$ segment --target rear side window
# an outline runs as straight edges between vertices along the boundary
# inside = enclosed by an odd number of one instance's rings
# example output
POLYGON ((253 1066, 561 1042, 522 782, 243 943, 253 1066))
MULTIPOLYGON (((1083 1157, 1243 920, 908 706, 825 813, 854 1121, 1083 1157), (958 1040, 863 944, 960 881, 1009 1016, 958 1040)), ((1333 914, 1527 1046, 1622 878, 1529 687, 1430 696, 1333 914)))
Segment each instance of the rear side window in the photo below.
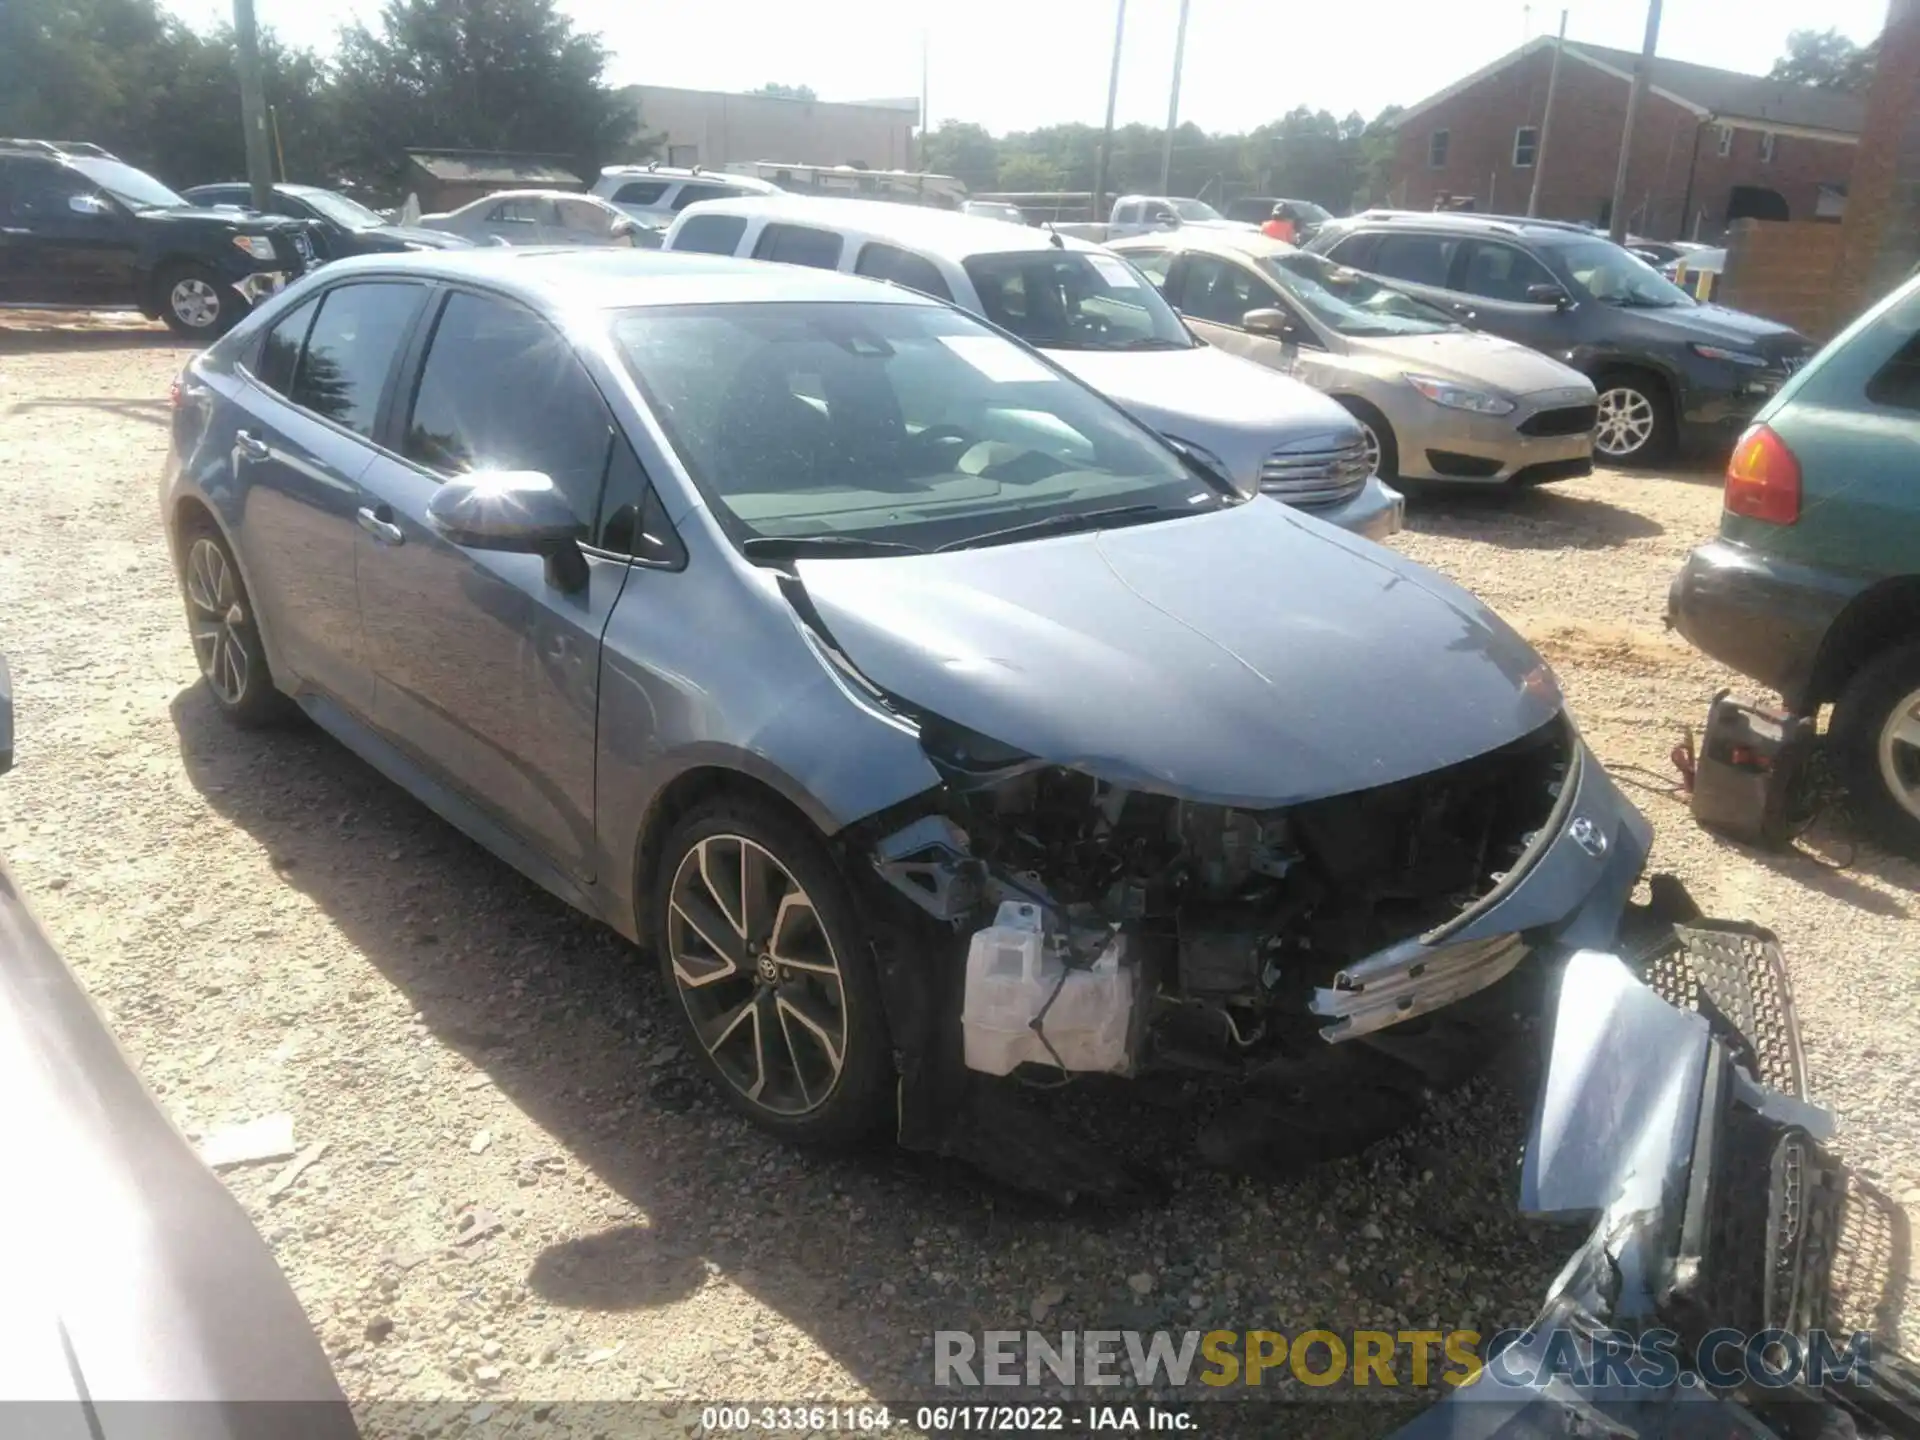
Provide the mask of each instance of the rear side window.
POLYGON ((544 213, 543 202, 532 199, 517 199, 500 203, 489 212, 487 218, 490 223, 513 223, 536 224, 542 221, 544 213))
POLYGON ((722 255, 733 255, 746 228, 746 220, 743 216, 714 214, 689 217, 682 222, 671 248, 675 250, 722 255))
POLYGON ((614 421, 597 389, 562 334, 519 305, 458 292, 449 296, 435 329, 416 389, 403 444, 407 458, 448 477, 474 470, 529 470, 546 474, 567 498, 583 527, 592 526, 598 510, 614 421))
POLYGON ((636 181, 623 184, 611 197, 615 203, 646 206, 654 204, 667 192, 668 183, 655 181, 636 181))
POLYGON ((422 286, 400 283, 343 284, 323 295, 296 368, 290 397, 293 403, 371 438, 385 386, 397 354, 425 292, 422 286))
POLYGON ((832 270, 839 266, 844 242, 838 234, 804 226, 784 224, 768 224, 760 234, 753 253, 754 258, 832 270))
POLYGON ((298 360, 318 305, 318 300, 310 300, 294 309, 273 326, 266 336, 254 367, 257 380, 283 396, 291 395, 298 360))
POLYGON ((683 185, 671 203, 671 208, 676 212, 696 203, 704 201, 737 198, 749 193, 737 187, 713 184, 692 183, 683 185))
POLYGON ((1368 268, 1376 272, 1414 283, 1445 288, 1453 257, 1459 245, 1458 239, 1434 235, 1389 234, 1378 237, 1368 268))
POLYGON ((1866 386, 1866 397, 1872 403, 1893 408, 1920 412, 1920 332, 1916 332, 1872 378, 1866 386))
POLYGON ((894 282, 924 294, 947 301, 953 300, 950 288, 937 267, 923 256, 886 244, 874 242, 864 245, 855 267, 856 274, 894 282))

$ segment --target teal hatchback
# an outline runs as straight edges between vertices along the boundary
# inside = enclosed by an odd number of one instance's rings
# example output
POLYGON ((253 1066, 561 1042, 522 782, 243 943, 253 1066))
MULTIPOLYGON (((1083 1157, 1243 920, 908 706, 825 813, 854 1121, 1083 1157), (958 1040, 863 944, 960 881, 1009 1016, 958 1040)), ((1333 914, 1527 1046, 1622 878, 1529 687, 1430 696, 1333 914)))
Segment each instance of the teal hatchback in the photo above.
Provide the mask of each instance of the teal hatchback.
POLYGON ((1692 553, 1671 585, 1667 622, 1707 654, 1779 692, 1790 711, 1806 716, 1833 702, 1828 736, 1863 819, 1881 838, 1904 849, 1920 850, 1920 277, 1887 297, 1811 360, 1761 411, 1736 446, 1728 468, 1720 536, 1692 553))

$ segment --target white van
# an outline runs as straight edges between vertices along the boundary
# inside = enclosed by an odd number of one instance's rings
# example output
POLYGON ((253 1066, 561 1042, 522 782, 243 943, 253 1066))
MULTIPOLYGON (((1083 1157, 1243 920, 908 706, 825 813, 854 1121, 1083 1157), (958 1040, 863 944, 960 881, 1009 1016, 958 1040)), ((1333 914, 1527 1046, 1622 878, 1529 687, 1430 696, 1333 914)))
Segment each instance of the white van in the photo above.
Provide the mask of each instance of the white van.
POLYGON ((1139 270, 1110 251, 1042 229, 915 206, 778 194, 709 202, 684 209, 666 233, 663 250, 728 255, 835 270, 899 284, 969 310, 1041 351, 1250 494, 1257 490, 1369 538, 1383 538, 1401 528, 1404 501, 1370 472, 1363 431, 1341 406, 1299 382, 1196 340, 1139 270))
POLYGON ((699 202, 782 193, 777 185, 752 175, 649 164, 606 166, 590 191, 630 216, 664 228, 686 207, 699 202))

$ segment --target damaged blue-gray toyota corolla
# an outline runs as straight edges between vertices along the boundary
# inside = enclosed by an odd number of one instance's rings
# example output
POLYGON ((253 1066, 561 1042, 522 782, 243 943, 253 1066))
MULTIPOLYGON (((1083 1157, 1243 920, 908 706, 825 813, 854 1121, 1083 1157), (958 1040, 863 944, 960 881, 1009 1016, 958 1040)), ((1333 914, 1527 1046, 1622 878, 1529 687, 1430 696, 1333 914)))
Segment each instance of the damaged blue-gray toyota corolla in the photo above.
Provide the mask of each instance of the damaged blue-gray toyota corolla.
POLYGON ((1482 603, 1420 565, 1231 485, 1032 350, 952 307, 854 277, 684 255, 468 251, 340 261, 263 305, 179 377, 162 510, 211 702, 243 725, 294 706, 540 884, 655 951, 699 1061, 740 1111, 792 1138, 839 1142, 895 1122, 900 1140, 1056 1193, 1103 1186, 1059 1135, 1018 1121, 1033 1077, 1209 1075, 1265 1098, 1258 1124, 1195 1133, 1201 1153, 1221 1163, 1355 1148, 1404 1111, 1358 1097, 1415 1097, 1484 1055, 1510 984, 1579 948, 1612 948, 1651 834, 1581 741, 1548 667, 1482 603), (1332 1075, 1334 1100, 1294 1100, 1332 1075))

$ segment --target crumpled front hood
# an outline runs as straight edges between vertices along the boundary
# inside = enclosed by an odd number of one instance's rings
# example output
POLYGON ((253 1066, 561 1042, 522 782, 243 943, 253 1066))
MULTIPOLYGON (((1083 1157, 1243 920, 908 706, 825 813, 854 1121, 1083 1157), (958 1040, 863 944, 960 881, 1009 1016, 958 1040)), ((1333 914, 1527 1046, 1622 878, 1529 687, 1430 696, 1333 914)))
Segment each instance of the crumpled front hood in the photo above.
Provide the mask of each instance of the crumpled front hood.
POLYGON ((157 220, 201 227, 210 222, 238 234, 268 235, 307 230, 308 222, 288 217, 269 216, 237 210, 188 206, 142 211, 142 219, 148 221, 157 220))
POLYGON ((1431 334, 1384 337, 1351 337, 1348 344, 1355 353, 1380 356, 1412 372, 1519 397, 1544 391, 1581 390, 1589 404, 1594 394, 1591 381, 1579 372, 1533 349, 1484 333, 1461 330, 1431 334))
POLYGON ((1337 444, 1359 431, 1345 408, 1299 381, 1208 345, 1185 350, 1149 351, 1048 350, 1052 360, 1157 430, 1218 450, 1214 437, 1230 435, 1269 447, 1325 433, 1337 444))
POLYGON ((1162 523, 928 556, 801 560, 797 572, 834 641, 861 672, 895 697, 1034 756, 1126 785, 1212 803, 1267 808, 1384 785, 1484 753, 1537 728, 1558 711, 1558 689, 1526 643, 1470 595, 1421 567, 1265 498, 1225 510, 1162 523))
POLYGON ((1719 305, 1699 305, 1636 309, 1631 313, 1649 323, 1670 331, 1682 339, 1749 347, 1768 355, 1801 353, 1812 348, 1810 343, 1791 327, 1719 305))

